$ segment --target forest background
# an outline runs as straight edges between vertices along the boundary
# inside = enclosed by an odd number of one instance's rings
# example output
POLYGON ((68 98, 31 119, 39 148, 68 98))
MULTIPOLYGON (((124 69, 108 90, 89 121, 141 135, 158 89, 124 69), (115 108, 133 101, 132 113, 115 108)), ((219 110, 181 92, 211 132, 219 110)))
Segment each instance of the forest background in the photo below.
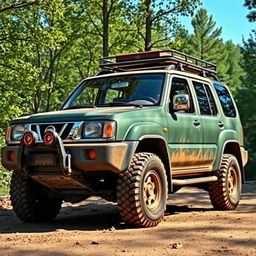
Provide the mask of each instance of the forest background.
MULTIPOLYGON (((222 37, 222 28, 217 26, 211 14, 205 9, 200 7, 201 1, 197 0, 102 0, 0 0, 0 146, 4 145, 4 137, 5 131, 11 120, 16 117, 27 114, 55 110, 58 103, 63 101, 78 82, 87 77, 99 71, 99 57, 127 53, 172 48, 217 64, 219 78, 228 85, 233 94, 238 106, 244 129, 246 148, 249 152, 249 162, 246 167, 246 180, 256 180, 256 106, 255 102, 256 94, 256 30, 252 30, 248 39, 242 41, 240 46, 231 41, 224 41, 222 37), (180 21, 183 16, 191 17, 193 32, 189 33, 180 21)), ((0 166, 0 193, 7 193, 11 173, 0 166)), ((248 21, 256 23, 256 0, 245 0, 243 8, 248 7, 248 21)))

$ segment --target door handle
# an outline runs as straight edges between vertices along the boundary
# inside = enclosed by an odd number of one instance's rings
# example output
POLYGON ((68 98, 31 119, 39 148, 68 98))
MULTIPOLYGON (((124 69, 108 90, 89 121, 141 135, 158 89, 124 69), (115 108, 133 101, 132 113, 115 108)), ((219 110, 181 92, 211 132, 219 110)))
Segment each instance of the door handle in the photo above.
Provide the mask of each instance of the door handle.
POLYGON ((201 124, 199 120, 194 120, 193 122, 194 126, 196 126, 197 127, 201 125, 199 124, 201 124))
POLYGON ((218 125, 220 128, 224 128, 224 124, 221 120, 218 124, 218 125))

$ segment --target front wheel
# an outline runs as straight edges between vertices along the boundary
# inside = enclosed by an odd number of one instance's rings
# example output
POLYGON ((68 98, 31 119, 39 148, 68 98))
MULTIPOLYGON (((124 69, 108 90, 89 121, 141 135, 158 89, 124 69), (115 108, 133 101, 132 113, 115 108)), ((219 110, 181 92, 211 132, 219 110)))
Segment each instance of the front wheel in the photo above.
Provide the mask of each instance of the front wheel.
POLYGON ((215 182, 209 183, 209 193, 211 202, 215 209, 226 210, 232 210, 236 208, 238 204, 241 197, 242 181, 240 168, 237 160, 234 155, 228 154, 224 154, 221 161, 221 165, 219 171, 218 169, 217 174, 218 180, 215 182))
POLYGON ((151 153, 136 153, 133 158, 129 168, 120 174, 117 185, 117 201, 121 217, 126 223, 143 227, 150 227, 158 225, 162 219, 166 208, 167 192, 167 179, 164 166, 159 157, 151 153))
POLYGON ((61 208, 62 200, 57 198, 53 198, 49 197, 48 193, 49 189, 31 179, 30 177, 21 175, 15 171, 12 176, 10 189, 11 201, 13 209, 16 214, 22 221, 27 222, 42 222, 49 221, 55 218, 61 208))

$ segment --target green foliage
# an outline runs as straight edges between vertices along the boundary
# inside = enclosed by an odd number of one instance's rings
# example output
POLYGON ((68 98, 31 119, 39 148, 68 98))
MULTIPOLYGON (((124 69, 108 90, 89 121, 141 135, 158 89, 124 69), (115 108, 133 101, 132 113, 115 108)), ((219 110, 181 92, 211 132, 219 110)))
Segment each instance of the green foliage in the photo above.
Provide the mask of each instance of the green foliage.
POLYGON ((192 55, 197 57, 211 62, 215 62, 215 63, 223 58, 223 45, 221 37, 221 33, 222 29, 220 28, 215 28, 216 24, 211 15, 209 16, 206 9, 201 8, 196 14, 192 21, 192 25, 195 32, 190 36, 188 40, 187 51, 192 55))
POLYGON ((172 1, 150 0, 140 0, 136 1, 128 0, 126 6, 127 4, 127 18, 131 23, 133 27, 134 31, 134 38, 137 39, 137 48, 141 51, 146 50, 146 51, 154 49, 161 49, 171 47, 174 40, 175 35, 181 28, 179 16, 188 16, 192 15, 194 10, 201 1, 199 0, 178 0, 172 1))
POLYGON ((224 73, 223 77, 221 80, 228 85, 231 91, 235 94, 240 89, 241 85, 241 79, 245 74, 245 73, 241 65, 242 55, 241 50, 239 46, 233 44, 232 41, 227 41, 224 45, 224 50, 226 53, 226 59, 223 59, 218 62, 222 64, 224 68, 225 72, 220 73, 222 74, 224 73))
MULTIPOLYGON (((12 172, 9 171, 5 169, 1 166, 1 162, 0 165, 0 195, 4 195, 7 194, 10 183, 11 177, 12 172)), ((0 140, 0 147, 4 145, 4 142, 2 137, 0 140)))
POLYGON ((256 79, 255 81, 256 73, 256 32, 253 32, 247 42, 245 40, 242 50, 243 56, 243 60, 242 65, 246 73, 245 74, 242 79, 242 85, 237 93, 237 97, 239 109, 242 121, 244 128, 246 147, 249 152, 249 162, 246 167, 247 173, 248 178, 252 179, 256 179, 255 167, 256 163, 256 145, 255 141, 256 135, 256 114, 256 106, 255 102, 256 94, 256 79))
POLYGON ((254 0, 245 0, 244 6, 248 8, 250 11, 248 15, 247 16, 248 20, 251 22, 255 22, 256 20, 256 1, 254 0))
POLYGON ((235 45, 230 41, 224 43, 221 37, 222 28, 216 28, 216 23, 211 15, 208 15, 207 10, 202 8, 197 12, 195 16, 192 20, 192 24, 194 31, 193 35, 182 36, 187 39, 183 42, 183 46, 188 53, 201 59, 217 64, 218 78, 223 82, 227 84, 230 88, 233 93, 240 87, 241 83, 240 79, 244 74, 240 64, 240 61, 242 57, 239 47, 235 45))
POLYGON ((8 190, 10 184, 11 174, 13 173, 7 170, 2 167, 0 167, 0 189, 4 190, 2 191, 6 190, 4 191, 8 190))

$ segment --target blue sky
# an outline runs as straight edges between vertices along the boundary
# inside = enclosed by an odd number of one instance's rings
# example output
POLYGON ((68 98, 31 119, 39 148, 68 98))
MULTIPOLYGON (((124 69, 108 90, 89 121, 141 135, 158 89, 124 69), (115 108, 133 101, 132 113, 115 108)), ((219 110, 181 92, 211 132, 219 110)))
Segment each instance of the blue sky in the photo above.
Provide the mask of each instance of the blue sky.
MULTIPOLYGON (((248 10, 243 6, 245 0, 202 0, 202 4, 199 8, 203 7, 207 9, 209 15, 212 15, 217 27, 222 27, 222 37, 224 41, 231 40, 236 44, 242 44, 242 36, 246 39, 248 38, 251 30, 256 28, 256 24, 248 22, 246 15, 248 14, 248 10)), ((191 34, 193 31, 191 24, 191 18, 182 18, 182 22, 187 30, 188 29, 191 34)))

